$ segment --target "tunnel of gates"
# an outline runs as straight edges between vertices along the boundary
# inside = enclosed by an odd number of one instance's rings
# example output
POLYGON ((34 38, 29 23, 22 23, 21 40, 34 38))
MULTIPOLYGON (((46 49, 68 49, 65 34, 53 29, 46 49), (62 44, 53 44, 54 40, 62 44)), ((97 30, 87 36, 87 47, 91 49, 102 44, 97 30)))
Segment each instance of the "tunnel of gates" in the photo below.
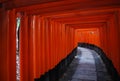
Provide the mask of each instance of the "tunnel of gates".
POLYGON ((44 81, 46 79, 45 76, 48 75, 48 71, 51 76, 49 77, 50 81, 56 81, 64 71, 65 69, 73 58, 75 54, 76 48, 74 45, 74 29, 69 27, 67 27, 63 24, 52 21, 51 21, 48 19, 39 15, 29 15, 25 13, 14 13, 17 11, 13 10, 12 10, 7 12, 9 19, 8 24, 9 22, 8 28, 9 26, 8 34, 7 32, 8 38, 7 37, 8 41, 7 40, 8 45, 7 46, 9 47, 7 53, 11 54, 8 59, 8 65, 5 67, 9 66, 9 70, 8 68, 9 73, 11 73, 8 78, 5 78, 4 74, 2 75, 4 79, 3 81, 8 81, 5 79, 8 79, 10 81, 16 81, 16 63, 15 65, 16 57, 16 41, 15 43, 16 37, 16 18, 18 17, 20 18, 20 22, 19 37, 19 42, 20 50, 19 48, 20 58, 20 81, 31 81, 36 80, 36 81, 40 80, 40 79, 44 81), (54 76, 56 75, 56 70, 58 71, 57 74, 59 74, 58 76, 54 76), (60 67, 62 69, 59 71, 60 67), (64 58, 68 58, 67 60, 64 58))
MULTIPOLYGON (((74 55, 77 46, 75 38, 75 34, 77 29, 86 28, 95 28, 100 34, 100 38, 96 38, 101 42, 96 42, 106 53, 108 57, 112 60, 120 75, 120 52, 119 48, 120 40, 119 33, 120 35, 120 9, 118 5, 119 4, 118 2, 114 2, 115 0, 108 1, 106 0, 105 5, 102 1, 98 2, 101 7, 96 6, 96 4, 97 3, 89 3, 89 2, 85 5, 81 5, 85 2, 82 3, 77 0, 72 1, 72 0, 69 1, 65 0, 58 2, 48 3, 28 6, 27 0, 26 1, 24 5, 20 4, 25 2, 18 3, 23 0, 11 0, 16 2, 8 4, 9 5, 4 5, 0 3, 0 21, 1 19, 0 26, 1 26, 0 33, 0 81, 16 81, 16 18, 18 18, 19 17, 21 22, 20 27, 20 41, 19 43, 20 47, 19 52, 20 50, 20 81, 32 81, 36 79, 45 74, 47 77, 49 70, 51 74, 55 72, 53 69, 58 66, 64 66, 60 68, 64 68, 70 61, 68 60, 63 61, 65 58, 72 59, 74 55), (94 9, 95 5, 96 7, 98 8, 94 9), (80 4, 77 3, 79 2, 80 4), (113 7, 112 5, 113 2, 113 7)), ((82 30, 76 32, 80 35, 82 30)), ((93 39, 94 38, 90 36, 90 38, 92 38, 93 39)), ((44 78, 46 76, 43 76, 43 80, 44 78)), ((30 3, 32 3, 32 0, 31 1, 30 3)), ((53 80, 52 77, 51 80, 53 80)), ((53 77, 55 76, 50 76, 53 77)))
MULTIPOLYGON (((75 45, 70 43, 74 43, 73 40, 74 38, 72 34, 74 33, 73 29, 71 28, 66 28, 63 24, 52 22, 54 21, 49 21, 49 19, 47 19, 38 15, 39 16, 27 16, 23 17, 25 21, 22 21, 22 18, 21 21, 21 27, 20 32, 21 30, 20 39, 20 43, 21 47, 20 51, 21 57, 20 55, 21 62, 20 66, 21 70, 20 69, 21 75, 21 81, 26 79, 26 81, 29 81, 39 77, 55 67, 56 67, 57 64, 63 59, 76 47, 73 46, 75 45), (25 23, 29 23, 28 26, 24 27, 27 24, 25 23), (26 46, 24 45, 27 44, 26 46), (23 54, 25 53, 26 55, 23 54)), ((52 80, 50 81, 54 81, 56 80, 52 80)))

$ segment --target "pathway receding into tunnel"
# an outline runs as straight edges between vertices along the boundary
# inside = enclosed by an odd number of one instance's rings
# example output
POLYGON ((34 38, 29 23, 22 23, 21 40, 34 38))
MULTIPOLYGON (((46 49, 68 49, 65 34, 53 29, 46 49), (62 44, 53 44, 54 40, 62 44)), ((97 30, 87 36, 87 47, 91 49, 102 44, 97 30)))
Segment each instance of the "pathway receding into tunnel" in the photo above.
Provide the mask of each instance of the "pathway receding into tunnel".
POLYGON ((77 52, 77 54, 74 59, 70 65, 67 70, 59 80, 60 81, 112 81, 112 80, 109 74, 108 73, 106 68, 105 65, 100 57, 95 51, 85 48, 78 47, 77 52))

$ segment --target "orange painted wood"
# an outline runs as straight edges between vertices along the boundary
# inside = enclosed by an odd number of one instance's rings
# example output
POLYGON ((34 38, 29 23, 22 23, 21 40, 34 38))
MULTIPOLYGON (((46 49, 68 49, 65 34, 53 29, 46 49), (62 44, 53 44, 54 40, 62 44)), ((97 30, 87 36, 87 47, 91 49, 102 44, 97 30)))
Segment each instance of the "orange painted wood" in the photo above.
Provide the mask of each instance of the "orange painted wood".
MULTIPOLYGON (((2 22, 0 22, 1 29, 0 30, 0 58, 1 60, 2 48, 2 22)), ((2 10, 0 8, 0 19, 1 17, 0 21, 2 21, 2 10)), ((2 80, 1 76, 2 78, 1 72, 2 74, 2 66, 0 69, 0 74, 1 78, 0 76, 1 80, 2 80)), ((1 63, 1 62, 0 61, 0 63, 1 63)))
POLYGON ((38 52, 37 49, 38 43, 37 45, 38 32, 37 30, 38 26, 37 28, 38 22, 36 16, 33 16, 32 22, 33 26, 32 25, 33 35, 33 69, 34 77, 37 78, 37 59, 38 61, 37 57, 39 56, 39 53, 36 52, 38 52))
MULTIPOLYGON (((120 12, 118 6, 119 8, 119 0, 112 0, 108 2, 107 0, 103 1, 99 1, 81 0, 83 1, 77 0, 73 1, 73 0, 68 1, 62 0, 64 1, 58 1, 54 2, 55 0, 38 1, 38 0, 33 1, 31 0, 30 1, 26 0, 22 1, 15 0, 13 1, 4 3, 4 7, 7 9, 18 7, 16 10, 17 12, 21 12, 26 13, 22 18, 21 24, 20 49, 21 67, 21 81, 31 81, 35 78, 37 78, 49 70, 53 68, 74 49, 77 45, 78 40, 81 40, 82 42, 86 42, 98 45, 99 46, 106 52, 108 57, 112 60, 115 66, 119 72, 120 74, 120 57, 119 52, 120 54, 119 48, 120 48, 119 44, 120 38, 119 36, 120 32, 120 21, 119 23, 120 18, 119 16, 120 12), (94 31, 94 36, 91 32, 91 30, 87 31, 83 30, 79 32, 75 31, 80 29, 89 28, 95 28, 99 29, 94 31), (35 5, 30 5, 33 4, 42 3, 44 2, 52 2, 50 3, 41 4, 35 5), (24 7, 18 8, 21 6, 26 6, 24 7), (84 6, 83 3, 87 3, 84 6), (49 23, 48 21, 47 19, 49 19, 49 23), (37 16, 40 15, 41 17, 37 16), (77 35, 80 34, 79 36, 77 35), (91 40, 94 39, 96 40, 91 40)), ((12 70, 15 73, 15 11, 12 11, 8 12, 4 11, 5 14, 3 16, 0 12, 0 17, 4 16, 6 17, 2 19, 2 24, 0 32, 0 39, 1 37, 0 43, 1 65, 0 69, 1 81, 8 81, 9 78, 13 81, 15 81, 12 79, 15 79, 15 75, 16 74, 11 75, 12 70), (12 62, 8 62, 10 61, 12 57, 12 62), (10 19, 10 21, 7 20, 10 19), (7 26, 6 24, 7 21, 7 26)))
MULTIPOLYGON (((120 10, 119 8, 118 17, 118 24, 119 28, 118 26, 119 30, 118 28, 119 32, 120 35, 120 10)), ((120 74, 120 64, 119 66, 119 76, 120 74)), ((120 63, 120 55, 119 57, 119 65, 120 63)), ((120 38, 119 36, 119 40, 120 42, 120 38)))
POLYGON ((60 48, 60 35, 59 24, 58 23, 54 23, 55 29, 55 42, 56 40, 55 49, 55 53, 56 61, 55 66, 59 61, 59 57, 61 57, 60 51, 59 52, 60 48), (59 54, 60 56, 58 56, 59 54))
POLYGON ((119 41, 118 36, 119 38, 118 31, 118 27, 117 29, 118 25, 117 27, 115 21, 114 23, 115 19, 113 16, 110 20, 109 24, 108 25, 110 26, 108 30, 109 30, 109 35, 108 37, 110 40, 109 39, 110 45, 109 49, 112 50, 110 52, 112 61, 115 66, 118 71, 119 69, 119 64, 118 66, 119 62, 119 51, 120 53, 119 46, 119 41))
POLYGON ((65 36, 65 25, 62 24, 61 28, 62 26, 62 38, 63 44, 62 43, 63 53, 61 57, 62 59, 65 55, 66 53, 66 49, 65 36))
POLYGON ((9 79, 8 77, 9 81, 16 81, 16 19, 15 10, 11 10, 10 12, 9 10, 9 20, 8 24, 9 22, 8 29, 10 31, 6 32, 8 33, 8 39, 6 40, 8 40, 7 44, 8 42, 8 48, 7 46, 8 50, 7 52, 8 56, 7 54, 8 60, 8 67, 6 68, 10 69, 8 71, 9 79))
POLYGON ((34 16, 33 25, 33 48, 34 46, 33 51, 34 49, 33 56, 33 62, 34 66, 33 64, 34 70, 34 78, 39 78, 40 76, 40 29, 39 26, 40 26, 39 22, 40 24, 39 20, 39 16, 34 16))
POLYGON ((50 68, 51 59, 50 56, 50 27, 49 26, 50 24, 48 19, 45 19, 46 23, 45 22, 46 26, 46 32, 45 30, 46 34, 46 58, 47 62, 46 63, 46 68, 48 72, 50 68))
POLYGON ((59 30, 60 28, 60 36, 61 34, 59 42, 60 41, 61 42, 60 45, 60 50, 57 50, 61 52, 60 53, 61 57, 57 56, 59 57, 59 60, 60 62, 63 57, 64 53, 65 49, 64 51, 64 46, 63 42, 64 38, 62 37, 64 37, 63 32, 64 31, 63 28, 65 27, 62 27, 62 24, 58 24, 60 25, 59 30))
POLYGON ((104 24, 103 27, 98 28, 100 29, 100 38, 101 44, 100 42, 101 45, 100 46, 104 51, 108 57, 109 58, 111 58, 111 54, 108 52, 111 52, 107 50, 109 50, 108 46, 109 48, 109 42, 108 35, 109 34, 108 31, 107 27, 108 29, 107 24, 104 24), (103 32, 104 32, 104 33, 103 34, 103 32))
POLYGON ((40 53, 39 58, 40 58, 39 62, 40 66, 39 64, 40 68, 39 69, 40 71, 40 77, 42 74, 42 63, 43 65, 42 60, 42 45, 41 47, 42 43, 42 31, 41 33, 42 27, 42 19, 43 18, 39 17, 39 34, 40 38, 39 43, 40 41, 40 48, 39 49, 40 53))
POLYGON ((53 56, 54 62, 54 68, 57 62, 57 59, 56 54, 57 52, 56 51, 57 47, 56 49, 57 39, 56 41, 57 38, 56 33, 57 35, 57 30, 55 29, 57 29, 55 25, 57 23, 53 22, 53 39, 54 43, 53 41, 53 46, 54 58, 53 56))
POLYGON ((53 37, 53 31, 54 33, 53 26, 53 22, 51 22, 50 30, 51 36, 51 46, 50 44, 51 48, 50 46, 51 50, 51 70, 54 66, 54 61, 55 63, 54 58, 54 51, 53 53, 54 49, 54 47, 53 40, 54 42, 53 37))
POLYGON ((57 48, 58 46, 57 51, 58 52, 57 56, 58 62, 57 60, 58 64, 61 60, 62 58, 63 60, 62 55, 64 50, 62 50, 62 44, 64 46, 62 43, 62 33, 61 24, 59 22, 57 26, 58 28, 57 29, 58 33, 57 40, 58 41, 57 48), (59 55, 60 55, 60 56, 59 57, 59 55))
POLYGON ((53 41, 53 29, 52 28, 53 24, 51 23, 54 23, 50 21, 50 54, 51 64, 51 68, 50 69, 54 68, 53 67, 53 60, 54 62, 53 55, 53 43, 52 45, 53 41))
MULTIPOLYGON (((98 47, 100 45, 99 36, 99 29, 93 29, 95 28, 91 29, 93 28, 89 29, 79 29, 77 30, 76 28, 76 35, 77 39, 76 37, 76 42, 80 42, 84 43, 83 42, 97 45, 98 47)), ((76 44, 77 44, 78 43, 76 43, 76 44)))
POLYGON ((46 67, 45 63, 46 65, 45 61, 46 63, 45 54, 45 29, 44 25, 45 27, 44 18, 42 18, 41 25, 42 29, 41 27, 41 34, 42 42, 41 40, 42 52, 42 59, 41 57, 42 61, 42 74, 44 74, 46 69, 45 65, 46 67))
POLYGON ((47 52, 49 56, 48 58, 50 59, 48 60, 49 62, 48 61, 49 65, 48 70, 50 70, 52 66, 52 59, 51 46, 51 24, 49 19, 47 19, 47 30, 48 28, 47 35, 48 38, 47 41, 48 39, 47 43, 48 47, 47 45, 48 51, 49 52, 47 52))
POLYGON ((28 19, 29 19, 28 24, 29 28, 28 26, 28 55, 29 53, 28 58, 28 68, 29 66, 28 71, 28 75, 29 79, 28 77, 29 81, 33 81, 35 76, 34 67, 34 63, 33 65, 34 61, 32 60, 34 60, 33 56, 34 58, 33 54, 34 56, 34 41, 33 43, 34 39, 33 41, 34 37, 34 27, 33 23, 34 21, 34 17, 33 16, 29 16, 28 19))
POLYGON ((6 1, 9 1, 7 0, 0 0, 0 3, 2 3, 6 1))
POLYGON ((16 65, 16 57, 15 59, 16 55, 16 49, 15 51, 16 46, 15 43, 16 45, 15 40, 16 42, 15 37, 16 39, 15 31, 16 27, 15 26, 15 19, 16 21, 15 16, 16 18, 14 11, 15 10, 8 11, 4 11, 4 9, 1 9, 0 12, 1 12, 0 15, 0 22, 1 20, 0 27, 1 25, 0 34, 0 40, 1 38, 0 43, 0 65, 1 63, 0 70, 0 80, 3 81, 11 81, 11 80, 15 81, 16 79, 16 69, 15 71, 16 65), (14 73, 13 74, 13 75, 10 74, 14 73))
POLYGON ((20 81, 29 81, 29 76, 28 78, 29 73, 28 68, 28 55, 29 57, 28 50, 28 23, 27 25, 28 21, 28 17, 25 15, 23 15, 22 19, 21 17, 21 21, 20 34, 20 69, 21 67, 20 72, 20 77, 21 75, 20 81))
POLYGON ((53 33, 54 37, 53 40, 54 38, 53 42, 54 41, 53 43, 54 47, 54 58, 53 59, 55 60, 54 64, 54 68, 56 66, 57 62, 57 53, 56 55, 57 51, 57 32, 56 23, 54 21, 53 27, 54 25, 53 29, 54 27, 54 35, 53 33))
MULTIPOLYGON (((82 1, 78 0, 74 1, 69 0, 71 1, 63 1, 65 0, 61 1, 59 3, 59 1, 51 3, 41 4, 39 4, 35 6, 31 5, 31 6, 27 8, 27 7, 22 8, 19 10, 27 9, 29 12, 31 15, 31 13, 35 14, 44 13, 42 14, 46 13, 55 12, 56 10, 56 13, 60 12, 58 13, 62 12, 74 10, 88 9, 93 8, 91 9, 95 8, 99 8, 106 7, 104 8, 109 7, 109 9, 112 5, 112 7, 117 6, 120 4, 119 0, 112 0, 108 2, 107 0, 103 1, 88 1, 90 0, 82 1), (39 10, 35 11, 34 10, 38 9, 39 10), (29 11, 31 10, 33 10, 33 11, 29 11), (47 5, 47 9, 46 7, 47 5), (86 5, 83 5, 84 4, 86 5), (55 6, 57 7, 54 7, 55 6)), ((21 6, 25 3, 16 3, 16 4, 8 6, 6 6, 7 8, 20 6, 21 4, 21 6)), ((27 6, 31 4, 29 3, 33 4, 31 3, 35 4, 35 2, 31 1, 28 2, 27 0, 26 3, 27 6)), ((39 2, 40 1, 36 2, 39 3, 39 2)))
MULTIPOLYGON (((8 62, 7 51, 8 50, 7 46, 8 48, 7 43, 8 45, 7 41, 8 37, 7 39, 8 35, 8 26, 7 28, 6 23, 7 21, 9 16, 8 15, 9 13, 4 11, 4 10, 1 9, 0 17, 1 25, 0 23, 1 26, 1 30, 0 28, 1 34, 1 41, 0 39, 1 43, 0 41, 1 45, 0 48, 1 46, 0 53, 0 65, 1 63, 0 68, 0 80, 3 81, 7 81, 8 79, 8 68, 6 67, 8 67, 7 63, 8 65, 7 60, 8 62), (3 17, 4 17, 4 18, 3 19, 3 17), (6 77, 7 77, 7 78, 6 79, 6 77)), ((7 24, 8 24, 8 23, 7 22, 7 24)))
POLYGON ((45 72, 49 71, 48 70, 48 64, 47 66, 48 62, 48 58, 46 50, 47 50, 47 43, 46 45, 47 41, 46 39, 47 39, 46 33, 47 35, 46 30, 47 32, 47 22, 45 18, 44 19, 44 27, 43 25, 44 29, 44 52, 45 50, 44 54, 45 58, 44 56, 45 62, 45 72))
POLYGON ((42 56, 40 55, 41 53, 40 54, 41 50, 40 47, 41 49, 40 41, 41 43, 40 33, 41 29, 40 28, 40 18, 39 20, 40 16, 37 16, 37 21, 36 26, 37 24, 36 28, 37 26, 37 32, 38 30, 37 35, 38 33, 37 37, 36 41, 37 39, 36 45, 39 45, 35 48, 38 48, 36 49, 37 53, 36 51, 37 55, 36 53, 37 61, 37 66, 36 64, 37 70, 37 77, 40 77, 41 73, 40 74, 40 69, 42 65, 41 64, 40 57, 42 56))

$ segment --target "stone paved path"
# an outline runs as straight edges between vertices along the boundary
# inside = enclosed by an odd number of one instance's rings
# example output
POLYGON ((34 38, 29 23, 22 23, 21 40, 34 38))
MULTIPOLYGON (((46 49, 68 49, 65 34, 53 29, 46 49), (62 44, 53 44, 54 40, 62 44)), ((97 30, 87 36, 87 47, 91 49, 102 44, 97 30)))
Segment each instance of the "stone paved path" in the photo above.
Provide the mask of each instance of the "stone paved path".
POLYGON ((70 65, 67 70, 64 74, 60 79, 59 81, 112 81, 111 78, 107 72, 107 71, 105 67, 105 66, 99 56, 95 51, 84 48, 78 47, 77 57, 76 55, 75 58, 70 65))

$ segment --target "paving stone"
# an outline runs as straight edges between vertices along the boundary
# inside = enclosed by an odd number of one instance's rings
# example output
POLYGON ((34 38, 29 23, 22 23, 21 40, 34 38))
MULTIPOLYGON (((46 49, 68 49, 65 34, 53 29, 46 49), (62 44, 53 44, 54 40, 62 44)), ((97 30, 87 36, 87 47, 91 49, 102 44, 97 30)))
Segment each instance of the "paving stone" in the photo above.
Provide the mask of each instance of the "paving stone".
POLYGON ((88 64, 80 64, 79 63, 78 68, 89 68, 96 69, 96 66, 92 64, 86 65, 88 64))
MULTIPOLYGON (((73 79, 70 81, 80 81, 77 79, 73 79)), ((82 81, 82 80, 81 79, 81 81, 82 81)))
POLYGON ((87 67, 83 67, 81 68, 77 68, 77 71, 85 70, 90 71, 96 71, 96 68, 91 68, 87 67))
POLYGON ((75 74, 75 76, 74 74, 72 78, 81 79, 94 80, 98 79, 97 78, 96 76, 91 75, 87 75, 75 74))
POLYGON ((96 81, 94 80, 85 80, 87 79, 81 80, 81 79, 77 81, 96 81))
POLYGON ((80 71, 76 71, 75 74, 88 75, 92 75, 96 76, 96 72, 94 71, 82 70, 80 71))

